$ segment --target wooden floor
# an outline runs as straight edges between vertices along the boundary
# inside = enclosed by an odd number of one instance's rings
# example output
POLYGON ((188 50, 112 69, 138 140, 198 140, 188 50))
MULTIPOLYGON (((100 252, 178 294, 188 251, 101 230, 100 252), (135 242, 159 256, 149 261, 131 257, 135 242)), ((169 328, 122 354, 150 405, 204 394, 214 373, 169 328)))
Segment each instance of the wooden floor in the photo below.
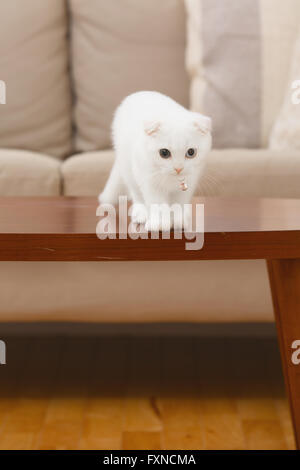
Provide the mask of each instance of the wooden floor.
POLYGON ((29 338, 7 338, 7 366, 0 366, 0 449, 225 449, 294 449, 294 443, 291 425, 283 384, 276 339, 198 338, 111 338, 98 338, 45 339, 29 338))

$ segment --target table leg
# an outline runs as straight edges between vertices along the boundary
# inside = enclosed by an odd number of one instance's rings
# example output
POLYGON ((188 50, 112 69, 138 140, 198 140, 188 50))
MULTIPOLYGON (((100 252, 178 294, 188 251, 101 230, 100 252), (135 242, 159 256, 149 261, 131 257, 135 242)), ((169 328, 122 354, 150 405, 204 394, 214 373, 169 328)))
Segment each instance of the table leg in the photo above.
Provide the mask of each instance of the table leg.
POLYGON ((284 373, 294 428, 297 449, 300 449, 300 259, 286 259, 282 260, 271 260, 267 261, 270 282, 280 347, 284 373))

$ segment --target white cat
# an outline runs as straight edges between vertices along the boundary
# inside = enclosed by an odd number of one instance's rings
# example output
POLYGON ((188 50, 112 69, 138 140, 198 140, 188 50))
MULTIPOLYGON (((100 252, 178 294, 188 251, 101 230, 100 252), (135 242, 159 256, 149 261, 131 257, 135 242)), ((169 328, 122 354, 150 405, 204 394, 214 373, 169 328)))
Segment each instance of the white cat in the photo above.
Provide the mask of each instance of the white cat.
MULTIPOLYGON (((189 111, 170 98, 157 92, 144 91, 132 94, 125 98, 116 111, 112 126, 113 142, 116 156, 114 165, 103 192, 99 196, 100 203, 117 204, 119 196, 127 194, 133 202, 131 216, 134 223, 145 223, 146 230, 165 230, 169 229, 155 211, 150 210, 152 204, 167 204, 169 208, 173 203, 178 203, 182 206, 190 202, 196 187, 199 178, 203 171, 207 154, 211 147, 211 119, 201 114, 189 111)), ((174 213, 174 218, 171 222, 175 229, 182 227, 184 222, 181 216, 177 219, 174 213)))

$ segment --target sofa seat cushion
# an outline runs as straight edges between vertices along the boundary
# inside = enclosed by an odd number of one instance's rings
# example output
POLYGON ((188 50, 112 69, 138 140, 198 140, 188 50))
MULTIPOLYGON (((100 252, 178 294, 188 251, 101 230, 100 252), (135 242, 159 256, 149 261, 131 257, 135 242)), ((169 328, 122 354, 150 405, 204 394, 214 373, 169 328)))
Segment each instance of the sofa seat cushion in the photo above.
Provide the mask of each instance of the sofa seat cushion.
POLYGON ((281 152, 264 149, 257 150, 241 149, 230 149, 228 150, 216 150, 211 152, 206 171, 206 177, 200 194, 216 196, 259 197, 290 198, 300 198, 300 151, 281 152))
POLYGON ((27 151, 0 149, 0 196, 56 196, 60 194, 61 183, 60 168, 60 163, 54 158, 44 155, 27 151))
POLYGON ((103 188, 107 180, 114 161, 114 152, 111 150, 106 150, 104 151, 92 152, 76 155, 67 159, 62 165, 64 195, 69 196, 91 196, 98 195, 103 188))
MULTIPOLYGON (((300 198, 300 152, 294 151, 279 152, 265 149, 261 150, 232 149, 228 150, 215 150, 210 153, 204 178, 196 193, 207 196, 272 197, 300 198)), ((108 150, 77 155, 69 158, 62 165, 62 170, 64 182, 64 194, 70 196, 90 196, 97 195, 103 188, 107 179, 114 160, 114 154, 112 150, 108 150)))

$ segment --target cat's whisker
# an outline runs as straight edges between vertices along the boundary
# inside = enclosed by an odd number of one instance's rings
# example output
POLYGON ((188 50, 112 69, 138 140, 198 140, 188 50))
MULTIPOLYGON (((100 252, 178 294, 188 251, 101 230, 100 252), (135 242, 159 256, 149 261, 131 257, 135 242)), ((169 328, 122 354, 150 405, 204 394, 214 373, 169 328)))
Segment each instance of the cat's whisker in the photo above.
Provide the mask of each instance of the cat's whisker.
POLYGON ((220 186, 220 182, 213 175, 206 173, 200 178, 200 179, 197 186, 197 192, 201 194, 203 191, 206 195, 210 196, 214 195, 214 196, 219 194, 220 186))

